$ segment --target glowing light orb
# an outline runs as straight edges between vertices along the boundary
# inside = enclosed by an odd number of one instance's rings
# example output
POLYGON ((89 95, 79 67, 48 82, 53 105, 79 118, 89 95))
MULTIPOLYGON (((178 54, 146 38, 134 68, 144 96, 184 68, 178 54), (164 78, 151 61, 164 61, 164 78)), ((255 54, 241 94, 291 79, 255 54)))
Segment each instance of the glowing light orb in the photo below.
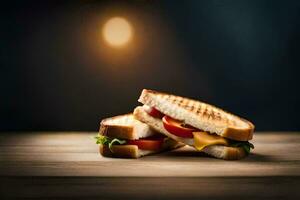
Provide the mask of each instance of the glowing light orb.
POLYGON ((131 40, 133 33, 133 32, 132 28, 130 24, 125 18, 119 17, 114 17, 110 19, 104 24, 103 31, 103 36, 105 41, 110 45, 116 47, 121 47, 125 45, 131 40))

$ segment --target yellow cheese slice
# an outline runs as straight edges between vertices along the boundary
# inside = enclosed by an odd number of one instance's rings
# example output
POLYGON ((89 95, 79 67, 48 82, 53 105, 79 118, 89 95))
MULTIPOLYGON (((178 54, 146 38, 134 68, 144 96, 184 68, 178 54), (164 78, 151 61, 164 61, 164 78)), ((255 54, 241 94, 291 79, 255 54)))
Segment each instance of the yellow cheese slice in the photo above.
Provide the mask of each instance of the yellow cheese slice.
POLYGON ((229 144, 228 140, 222 137, 216 135, 210 134, 206 132, 193 132, 194 140, 194 145, 196 149, 200 151, 206 147, 206 146, 217 145, 221 145, 228 146, 229 144))

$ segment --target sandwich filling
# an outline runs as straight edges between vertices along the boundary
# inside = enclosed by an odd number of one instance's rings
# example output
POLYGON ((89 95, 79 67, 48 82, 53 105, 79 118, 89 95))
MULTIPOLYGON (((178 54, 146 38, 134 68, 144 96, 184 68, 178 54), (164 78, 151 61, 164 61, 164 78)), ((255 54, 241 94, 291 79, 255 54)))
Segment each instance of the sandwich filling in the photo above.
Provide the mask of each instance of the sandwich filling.
POLYGON ((107 145, 112 152, 112 146, 115 145, 135 145, 140 149, 145 150, 158 151, 162 149, 163 148, 163 144, 169 139, 165 137, 149 137, 141 139, 135 140, 128 140, 115 138, 111 138, 103 135, 100 135, 95 137, 96 141, 96 144, 107 145))
POLYGON ((253 150, 254 146, 250 142, 246 141, 238 141, 225 138, 222 137, 215 134, 208 133, 203 131, 184 123, 183 122, 172 118, 166 115, 165 115, 155 108, 144 105, 143 107, 147 114, 151 116, 152 117, 161 119, 163 123, 164 129, 170 133, 178 137, 187 138, 193 139, 195 148, 200 151, 204 149, 205 147, 213 145, 221 145, 233 147, 239 147, 243 148, 245 152, 249 154, 251 147, 253 150))

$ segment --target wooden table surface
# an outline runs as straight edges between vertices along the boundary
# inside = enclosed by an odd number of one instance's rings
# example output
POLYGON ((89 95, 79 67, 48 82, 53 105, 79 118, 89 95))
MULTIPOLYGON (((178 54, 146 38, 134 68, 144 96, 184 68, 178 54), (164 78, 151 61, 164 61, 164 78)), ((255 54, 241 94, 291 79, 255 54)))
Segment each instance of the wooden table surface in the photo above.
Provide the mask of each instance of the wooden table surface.
POLYGON ((113 199, 204 199, 208 198, 219 199, 276 199, 300 199, 300 133, 290 132, 256 132, 253 141, 256 149, 246 158, 239 161, 227 161, 210 158, 188 147, 184 147, 177 150, 136 159, 119 159, 105 158, 98 154, 98 147, 92 137, 97 133, 85 132, 50 132, 12 133, 0 133, 0 199, 22 198, 33 199, 47 198, 60 199, 72 198, 113 199))

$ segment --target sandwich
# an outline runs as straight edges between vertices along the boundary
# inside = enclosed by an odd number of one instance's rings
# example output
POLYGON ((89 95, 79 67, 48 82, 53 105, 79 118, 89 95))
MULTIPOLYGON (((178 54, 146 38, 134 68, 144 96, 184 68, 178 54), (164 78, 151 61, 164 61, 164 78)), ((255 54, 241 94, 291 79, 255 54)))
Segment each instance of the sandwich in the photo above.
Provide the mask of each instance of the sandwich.
POLYGON ((216 158, 228 160, 236 160, 246 157, 254 146, 249 141, 253 138, 254 125, 250 122, 242 118, 225 111, 212 105, 195 100, 174 95, 144 89, 142 92, 138 101, 145 105, 136 107, 134 111, 135 118, 147 124, 157 131, 177 141, 193 147, 196 149, 216 158))
POLYGON ((99 133, 97 137, 95 137, 97 145, 99 143, 99 148, 100 154, 106 157, 133 158, 139 158, 139 157, 164 151, 165 150, 169 150, 183 146, 183 144, 165 136, 159 133, 150 127, 146 124, 139 121, 134 118, 132 114, 126 114, 105 119, 101 120, 99 133))

